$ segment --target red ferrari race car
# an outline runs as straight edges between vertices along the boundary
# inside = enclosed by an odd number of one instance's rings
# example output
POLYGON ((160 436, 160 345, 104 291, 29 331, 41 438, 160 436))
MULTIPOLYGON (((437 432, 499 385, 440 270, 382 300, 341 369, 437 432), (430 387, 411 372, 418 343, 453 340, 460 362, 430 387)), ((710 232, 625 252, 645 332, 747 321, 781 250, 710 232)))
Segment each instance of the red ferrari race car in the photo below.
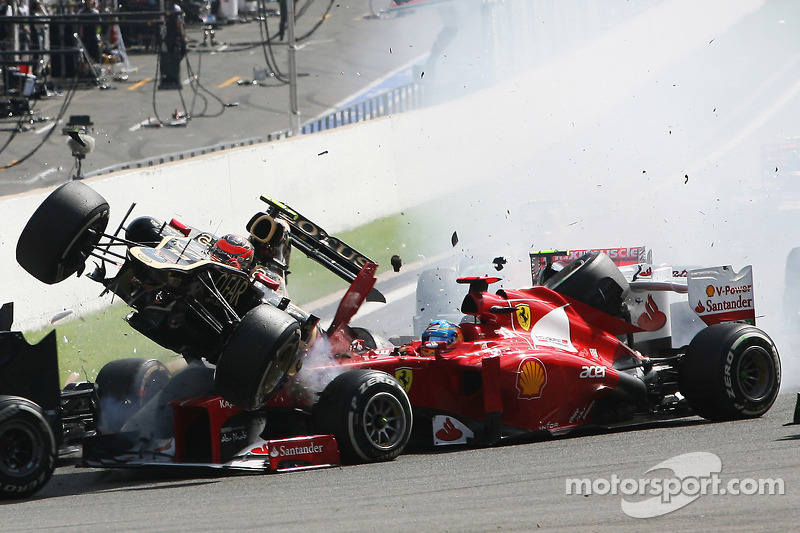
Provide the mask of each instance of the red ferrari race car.
MULTIPOLYGON (((278 283, 266 281, 267 258, 247 273, 235 274, 209 259, 216 237, 179 224, 136 220, 127 225, 126 239, 103 234, 108 206, 99 200, 75 202, 56 190, 56 200, 46 200, 44 213, 69 222, 52 258, 30 250, 21 236, 17 251, 21 264, 44 280, 58 281, 79 270, 90 253, 100 257, 115 242, 129 248, 126 255, 118 254, 119 274, 108 278, 100 268, 89 276, 121 296, 144 317, 129 323, 158 342, 179 348, 192 364, 172 378, 149 360, 113 361, 98 374, 96 389, 100 399, 94 433, 83 439, 83 461, 90 466, 186 465, 271 472, 395 458, 411 443, 422 445, 493 445, 505 437, 539 433, 558 434, 585 425, 608 426, 695 415, 717 420, 757 417, 770 410, 780 387, 780 361, 774 342, 756 326, 751 268, 736 273, 729 267, 686 270, 641 263, 641 254, 619 267, 606 252, 588 251, 566 264, 558 260, 559 252, 532 253, 532 262, 543 261, 530 288, 488 290, 499 278, 478 275, 457 280, 466 289, 459 323, 434 321, 417 341, 397 347, 348 322, 375 287, 375 265, 289 207, 265 198, 269 212, 257 214, 247 227, 254 241, 265 240, 279 224, 286 223, 291 244, 350 278, 351 284, 328 328, 323 331, 310 315, 290 306, 278 283), (230 278, 243 281, 236 290, 220 290, 230 278), (205 336, 205 350, 186 331, 205 336), (234 361, 235 374, 222 372, 225 361, 234 361), (37 267, 33 258, 51 261, 49 267, 37 267), (246 392, 236 390, 240 377, 246 392), (103 397, 120 400, 104 404, 103 397), (269 306, 277 311, 255 311, 269 306)), ((35 214, 25 232, 46 231, 45 217, 35 214)), ((94 197, 80 186, 79 198, 94 197)))
MULTIPOLYGON (((772 405, 780 388, 781 368, 777 347, 765 332, 756 328, 751 267, 736 272, 729 267, 690 269, 639 262, 649 256, 642 247, 586 251, 578 255, 554 251, 531 254, 535 286, 516 290, 488 291, 498 277, 468 277, 457 279, 467 290, 459 311, 465 315, 459 324, 436 320, 423 334, 421 339, 411 344, 344 353, 331 350, 332 356, 320 361, 307 360, 302 371, 268 403, 267 407, 306 405, 321 428, 334 416, 313 407, 315 389, 303 389, 303 382, 311 377, 359 368, 379 370, 398 378, 410 398, 414 419, 414 441, 425 445, 494 444, 502 438, 541 431, 557 434, 585 425, 609 426, 696 415, 715 421, 762 416, 772 405)), ((335 396, 338 382, 350 378, 337 376, 319 398, 335 396)), ((362 431, 357 418, 350 416, 350 432, 362 431)), ((329 427, 334 434, 341 428, 329 427)))

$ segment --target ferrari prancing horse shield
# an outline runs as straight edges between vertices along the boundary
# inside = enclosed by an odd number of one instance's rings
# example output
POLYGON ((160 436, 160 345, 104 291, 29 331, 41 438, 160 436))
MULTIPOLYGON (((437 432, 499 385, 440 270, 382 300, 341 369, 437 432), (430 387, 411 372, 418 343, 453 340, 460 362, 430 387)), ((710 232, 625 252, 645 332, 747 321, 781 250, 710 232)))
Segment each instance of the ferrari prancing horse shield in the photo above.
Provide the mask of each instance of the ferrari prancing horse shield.
POLYGON ((526 304, 515 306, 515 313, 520 327, 526 331, 529 331, 531 326, 531 314, 530 307, 526 304))

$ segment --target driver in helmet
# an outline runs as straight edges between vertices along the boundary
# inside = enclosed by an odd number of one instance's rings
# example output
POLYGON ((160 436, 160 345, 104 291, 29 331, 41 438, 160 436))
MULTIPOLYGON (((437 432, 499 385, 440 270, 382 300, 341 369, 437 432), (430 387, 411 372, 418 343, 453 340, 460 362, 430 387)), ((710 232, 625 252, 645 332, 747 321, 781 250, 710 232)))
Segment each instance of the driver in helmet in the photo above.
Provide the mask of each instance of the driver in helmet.
POLYGON ((218 239, 210 249, 210 258, 215 261, 243 270, 248 271, 253 264, 254 248, 248 239, 238 234, 231 234, 224 235, 218 239))
POLYGON ((422 334, 422 340, 419 351, 421 355, 433 355, 439 343, 445 343, 445 349, 453 348, 463 340, 463 336, 460 326, 452 322, 445 320, 433 320, 422 334))

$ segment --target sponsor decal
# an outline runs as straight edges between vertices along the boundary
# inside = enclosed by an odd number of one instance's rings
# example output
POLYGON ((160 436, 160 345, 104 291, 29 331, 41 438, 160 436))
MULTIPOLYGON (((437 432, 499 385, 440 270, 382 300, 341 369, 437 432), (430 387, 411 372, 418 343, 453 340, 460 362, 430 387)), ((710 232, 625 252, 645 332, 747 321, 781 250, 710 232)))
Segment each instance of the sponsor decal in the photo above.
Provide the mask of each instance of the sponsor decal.
POLYGON ((580 379, 605 378, 606 374, 606 367, 598 365, 599 366, 582 366, 579 376, 580 379))
POLYGON ((655 331, 662 328, 667 323, 667 315, 659 309, 652 295, 653 294, 648 294, 646 303, 645 304, 645 312, 640 315, 637 320, 637 326, 646 331, 655 331))
POLYGON ((273 200, 262 197, 262 199, 273 205, 279 207, 282 211, 281 216, 292 224, 294 230, 300 230, 292 232, 293 237, 305 242, 318 243, 331 252, 340 258, 350 262, 360 268, 371 261, 357 251, 338 239, 327 234, 325 230, 287 206, 273 200))
POLYGON ((529 331, 531 326, 531 313, 529 305, 523 304, 515 307, 515 313, 519 325, 524 331, 529 331))
POLYGON ((324 450, 324 445, 314 443, 313 441, 307 444, 302 445, 288 446, 283 444, 270 446, 268 442, 262 441, 261 445, 252 448, 248 450, 248 454, 259 455, 268 455, 273 458, 282 457, 289 457, 302 455, 322 453, 324 450))
POLYGON ((197 242, 204 245, 208 247, 212 246, 216 240, 212 235, 204 232, 200 234, 195 238, 197 242))
POLYGON ((154 260, 139 249, 134 249, 133 253, 136 257, 139 260, 143 263, 149 264, 153 263, 154 260))
POLYGON ((541 318, 532 326, 530 335, 535 347, 550 347, 557 348, 574 353, 578 352, 571 342, 571 332, 569 318, 566 312, 566 305, 549 312, 541 318))
POLYGON ((396 379, 399 381, 403 388, 407 393, 410 392, 412 386, 413 380, 413 369, 406 367, 401 367, 396 369, 395 374, 396 379))
POLYGON ((519 399, 536 399, 540 398, 543 389, 547 383, 547 373, 544 365, 538 358, 532 357, 523 360, 520 364, 517 375, 517 380, 516 384, 519 394, 519 399))
POLYGON ((688 280, 689 297, 695 312, 709 325, 729 320, 744 320, 754 323, 755 317, 754 298, 752 276, 752 270, 749 266, 744 268, 738 273, 734 272, 731 267, 719 267, 689 271, 688 280))
POLYGON ((289 447, 282 445, 274 447, 270 452, 270 457, 288 457, 311 454, 322 453, 324 449, 324 445, 318 445, 313 443, 306 445, 289 447))
MULTIPOLYGON (((240 297, 246 292, 250 285, 249 279, 238 274, 224 272, 220 274, 215 281, 217 288, 226 301, 233 307, 238 306, 240 297)), ((216 302, 215 298, 209 298, 208 302, 216 302)))
POLYGON ((242 441, 247 440, 247 430, 243 427, 223 427, 220 431, 220 443, 226 443, 242 441))
POLYGON ((559 424, 558 422, 547 422, 542 424, 539 428, 540 431, 550 431, 555 429, 558 428, 559 424))
POLYGON ((589 415, 594 404, 594 400, 589 403, 583 406, 578 408, 574 411, 569 420, 569 424, 579 423, 584 421, 588 419, 589 415))
POLYGON ((469 439, 474 438, 474 433, 459 420, 449 416, 441 415, 436 415, 433 420, 433 429, 434 445, 438 446, 442 445, 463 444, 469 439))
POLYGON ((270 452, 268 445, 265 440, 261 442, 263 443, 259 446, 251 448, 248 453, 256 455, 268 455, 270 452))

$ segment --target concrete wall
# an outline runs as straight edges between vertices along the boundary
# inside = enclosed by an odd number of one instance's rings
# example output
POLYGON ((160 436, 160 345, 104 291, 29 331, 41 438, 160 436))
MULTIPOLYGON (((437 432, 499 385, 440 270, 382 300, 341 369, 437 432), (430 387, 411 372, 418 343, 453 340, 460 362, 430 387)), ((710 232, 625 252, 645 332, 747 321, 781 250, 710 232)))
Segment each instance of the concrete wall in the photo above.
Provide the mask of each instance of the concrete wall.
MULTIPOLYGON (((533 180, 533 153, 546 151, 554 143, 625 102, 623 96, 645 85, 662 69, 702 46, 763 4, 760 0, 732 3, 721 0, 705 2, 701 6, 687 0, 666 2, 624 23, 585 46, 503 84, 440 106, 320 133, 212 154, 189 161, 86 179, 112 206, 112 231, 133 200, 138 204, 133 215, 150 215, 166 219, 173 217, 216 233, 241 232, 250 216, 265 205, 258 200, 263 193, 289 204, 333 233, 357 226, 460 188, 473 187, 478 198, 483 190, 496 186, 499 176, 510 176, 518 183, 533 180)), ((97 297, 102 287, 86 279, 69 279, 56 286, 44 286, 21 269, 14 258, 17 239, 29 216, 51 190, 43 190, 0 199, 0 302, 15 301, 18 329, 38 327, 62 310, 73 309, 79 313, 108 304, 97 297)))
MULTIPOLYGON (((132 216, 149 215, 168 220, 174 216, 188 224, 218 233, 244 232, 244 226, 253 213, 266 207, 258 198, 263 194, 289 204, 331 232, 337 232, 364 224, 382 216, 394 213, 444 192, 450 179, 431 179, 464 175, 481 164, 465 156, 447 157, 472 142, 466 130, 454 132, 436 125, 451 123, 458 114, 457 107, 446 106, 419 113, 411 113, 311 135, 221 152, 182 162, 86 179, 87 183, 107 199, 111 207, 110 233, 116 228, 132 201, 137 204, 132 216)), ((15 261, 16 241, 29 217, 52 189, 40 190, 0 199, 0 301, 15 301, 15 327, 24 330, 46 324, 54 314, 69 309, 82 314, 108 305, 111 297, 97 298, 103 287, 86 279, 71 278, 55 286, 44 285, 25 272, 15 261)))

